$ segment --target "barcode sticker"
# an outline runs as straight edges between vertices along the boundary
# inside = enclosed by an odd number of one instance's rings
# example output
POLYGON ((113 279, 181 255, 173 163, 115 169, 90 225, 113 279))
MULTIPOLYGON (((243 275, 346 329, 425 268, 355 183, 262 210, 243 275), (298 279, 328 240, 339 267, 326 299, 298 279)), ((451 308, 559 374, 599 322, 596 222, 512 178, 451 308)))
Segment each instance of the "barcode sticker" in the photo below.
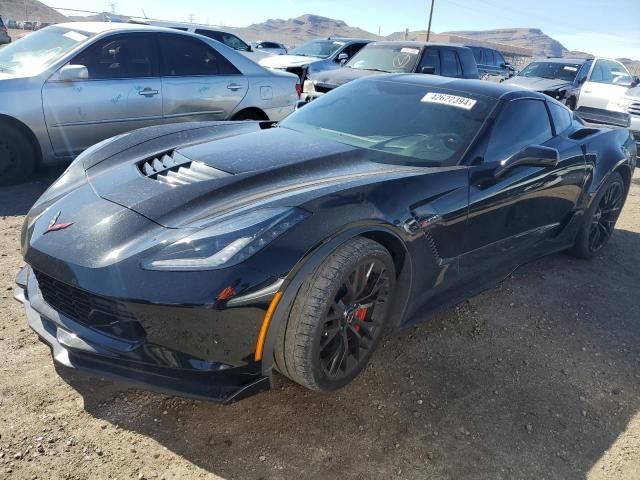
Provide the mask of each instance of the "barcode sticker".
POLYGON ((477 102, 476 100, 470 98, 446 94, 430 92, 423 97, 421 101, 427 103, 432 103, 448 105, 469 110, 471 110, 477 102))

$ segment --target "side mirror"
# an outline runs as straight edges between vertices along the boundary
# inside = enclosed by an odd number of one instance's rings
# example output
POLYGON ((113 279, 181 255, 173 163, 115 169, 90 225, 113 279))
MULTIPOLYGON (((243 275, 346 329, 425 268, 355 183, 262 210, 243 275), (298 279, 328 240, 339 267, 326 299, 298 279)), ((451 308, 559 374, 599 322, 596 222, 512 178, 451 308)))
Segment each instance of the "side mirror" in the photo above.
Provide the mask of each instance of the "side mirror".
POLYGON ((640 85, 640 77, 636 76, 634 76, 630 88, 633 88, 639 85, 640 85))
POLYGON ((68 82, 89 79, 88 70, 85 65, 65 65, 59 72, 58 76, 60 81, 68 82))
POLYGON ((508 158, 500 162, 494 173, 494 177, 501 177, 514 168, 521 166, 535 166, 547 168, 555 168, 559 162, 559 153, 557 149, 538 145, 530 145, 508 158))
POLYGON ((349 57, 350 56, 346 53, 342 53, 338 55, 337 59, 340 64, 343 65, 348 61, 349 57))
POLYGON ((435 67, 433 66, 423 66, 422 68, 421 66, 420 72, 424 74, 435 74, 435 67))
POLYGON ((633 88, 637 86, 640 82, 638 77, 636 76, 630 76, 625 78, 623 81, 619 82, 614 82, 614 85, 616 85, 629 88, 633 88))

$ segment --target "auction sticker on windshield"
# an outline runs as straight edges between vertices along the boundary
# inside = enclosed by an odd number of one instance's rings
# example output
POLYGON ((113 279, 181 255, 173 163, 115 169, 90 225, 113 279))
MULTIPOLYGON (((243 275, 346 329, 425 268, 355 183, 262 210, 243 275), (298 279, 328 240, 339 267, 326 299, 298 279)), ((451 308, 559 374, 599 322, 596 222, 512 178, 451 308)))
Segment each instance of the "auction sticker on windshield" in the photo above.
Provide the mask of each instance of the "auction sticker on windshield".
POLYGON ((471 110, 477 102, 476 100, 469 98, 465 97, 446 94, 430 92, 423 97, 421 101, 427 103, 434 103, 448 105, 469 110, 471 110))

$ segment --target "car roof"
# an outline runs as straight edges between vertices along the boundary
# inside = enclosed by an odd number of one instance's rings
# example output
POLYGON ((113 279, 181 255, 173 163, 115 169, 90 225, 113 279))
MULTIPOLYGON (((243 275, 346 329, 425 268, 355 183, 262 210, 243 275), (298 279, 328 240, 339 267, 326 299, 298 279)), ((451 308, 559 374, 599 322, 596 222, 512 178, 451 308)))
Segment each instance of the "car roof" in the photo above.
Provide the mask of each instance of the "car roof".
POLYGON ((434 75, 416 74, 391 74, 389 75, 384 75, 368 77, 358 81, 385 81, 405 84, 422 85, 426 87, 436 87, 472 93, 495 99, 503 99, 508 101, 520 98, 535 98, 547 101, 548 97, 542 93, 529 90, 519 87, 511 85, 506 85, 502 83, 471 79, 459 79, 434 75))
POLYGON ((360 42, 371 42, 374 40, 361 38, 341 37, 337 37, 328 36, 330 37, 322 38, 317 38, 310 41, 317 41, 328 40, 332 41, 353 42, 357 41, 360 42))
POLYGON ((55 25, 58 27, 68 28, 72 30, 82 31, 95 34, 111 31, 143 30, 156 31, 166 31, 168 28, 152 26, 144 24, 111 22, 70 22, 66 23, 62 23, 55 25))
POLYGON ((592 58, 574 58, 552 57, 540 57, 542 58, 537 58, 532 61, 538 62, 561 63, 576 63, 581 64, 586 62, 592 60, 592 58))
POLYGON ((410 41, 376 41, 374 44, 379 45, 402 46, 407 47, 420 48, 428 46, 435 46, 454 47, 463 48, 466 46, 461 44, 457 43, 432 42, 410 41))

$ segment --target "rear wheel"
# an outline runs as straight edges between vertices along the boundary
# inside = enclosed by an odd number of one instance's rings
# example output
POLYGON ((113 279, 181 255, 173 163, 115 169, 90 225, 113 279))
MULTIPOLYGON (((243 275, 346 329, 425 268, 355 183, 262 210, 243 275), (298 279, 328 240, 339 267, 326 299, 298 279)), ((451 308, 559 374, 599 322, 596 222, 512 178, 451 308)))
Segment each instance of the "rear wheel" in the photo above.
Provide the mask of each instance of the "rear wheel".
POLYGON ((318 391, 333 391, 351 382, 365 367, 374 351, 387 324, 389 309, 396 283, 394 263, 388 251, 379 244, 371 240, 358 237, 340 247, 320 265, 314 273, 302 286, 295 300, 286 326, 280 336, 276 350, 276 366, 279 371, 294 381, 310 389, 318 391))
POLYGON ((618 172, 613 172, 598 192, 585 216, 584 223, 577 237, 572 253, 581 258, 591 258, 601 251, 608 242, 613 232, 626 198, 626 188, 622 177, 618 172))
POLYGON ((237 113, 237 114, 232 117, 232 121, 248 121, 246 120, 255 121, 264 121, 269 119, 262 111, 255 109, 247 109, 237 113))
POLYGON ((32 144, 23 132, 14 126, 5 124, 0 124, 0 186, 5 186, 21 182, 27 179, 34 169, 36 164, 35 151, 32 144))

